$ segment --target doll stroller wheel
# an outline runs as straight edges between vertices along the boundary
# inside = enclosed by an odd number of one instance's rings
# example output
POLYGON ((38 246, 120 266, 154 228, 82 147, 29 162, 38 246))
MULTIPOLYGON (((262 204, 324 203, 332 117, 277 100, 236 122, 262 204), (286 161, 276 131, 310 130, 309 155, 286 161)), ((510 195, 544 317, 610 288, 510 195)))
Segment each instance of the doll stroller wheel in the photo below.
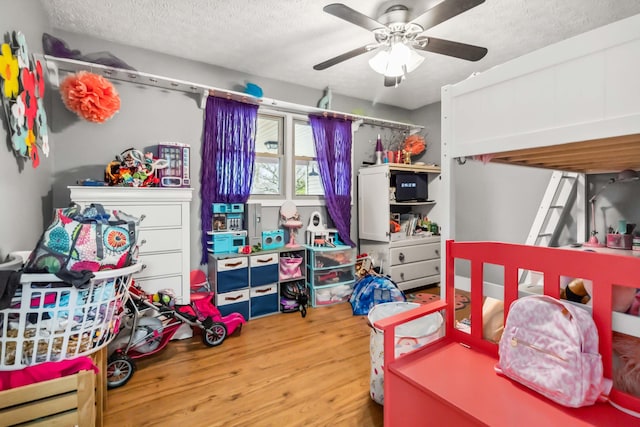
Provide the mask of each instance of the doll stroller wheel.
POLYGON ((110 357, 107 364, 106 374, 107 378, 107 385, 109 389, 117 388, 126 384, 132 376, 135 369, 135 365, 133 361, 129 356, 122 354, 115 354, 110 357))
POLYGON ((202 335, 203 343, 210 347, 218 346, 223 342, 227 335, 227 329, 225 324, 221 322, 214 322, 208 329, 204 329, 202 335))

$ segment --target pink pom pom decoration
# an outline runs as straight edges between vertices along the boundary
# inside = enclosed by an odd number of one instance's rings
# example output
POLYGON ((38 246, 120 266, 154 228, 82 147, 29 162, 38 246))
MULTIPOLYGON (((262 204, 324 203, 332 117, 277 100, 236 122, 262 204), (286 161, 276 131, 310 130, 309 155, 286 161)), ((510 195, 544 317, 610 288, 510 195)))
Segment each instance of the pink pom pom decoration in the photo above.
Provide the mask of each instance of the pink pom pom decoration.
POLYGON ((60 86, 60 90, 63 102, 67 108, 86 120, 91 122, 102 123, 112 117, 120 109, 120 99, 118 94, 111 82, 99 75, 83 71, 67 76, 60 86))

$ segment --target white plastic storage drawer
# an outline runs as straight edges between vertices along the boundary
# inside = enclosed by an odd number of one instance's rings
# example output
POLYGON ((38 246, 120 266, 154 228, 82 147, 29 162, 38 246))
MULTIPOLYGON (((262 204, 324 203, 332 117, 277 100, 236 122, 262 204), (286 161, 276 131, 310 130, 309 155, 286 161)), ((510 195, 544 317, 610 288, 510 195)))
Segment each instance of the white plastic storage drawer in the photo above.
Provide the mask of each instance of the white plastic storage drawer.
POLYGON ((355 250, 349 247, 348 248, 339 250, 323 250, 314 248, 310 253, 311 258, 310 263, 315 269, 333 267, 337 266, 350 265, 355 263, 355 250))
POLYGON ((311 287, 311 301, 312 307, 315 307, 334 304, 348 301, 353 291, 354 282, 347 284, 340 284, 333 286, 315 287, 311 287))
POLYGON ((321 270, 315 270, 313 273, 313 287, 322 286, 335 285, 339 283, 353 281, 354 279, 354 269, 353 265, 348 267, 344 267, 321 270))
POLYGON ((440 243, 431 243, 427 244, 390 248, 390 264, 395 265, 404 264, 421 261, 440 258, 440 243))
POLYGON ((276 313, 279 311, 279 302, 278 283, 271 283, 273 284, 251 288, 250 291, 250 309, 252 318, 269 314, 276 313))

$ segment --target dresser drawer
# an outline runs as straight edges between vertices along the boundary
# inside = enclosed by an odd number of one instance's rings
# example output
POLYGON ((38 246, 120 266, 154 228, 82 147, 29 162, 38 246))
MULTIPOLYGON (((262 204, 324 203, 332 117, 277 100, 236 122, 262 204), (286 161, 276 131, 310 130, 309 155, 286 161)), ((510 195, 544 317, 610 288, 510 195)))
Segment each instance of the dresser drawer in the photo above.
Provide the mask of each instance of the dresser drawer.
POLYGON ((174 226, 178 227, 182 225, 182 208, 179 204, 159 205, 131 205, 120 204, 116 205, 106 205, 104 206, 107 211, 112 210, 120 210, 127 214, 137 217, 144 217, 140 224, 140 228, 159 227, 165 227, 174 226))
POLYGON ((172 289, 176 296, 178 304, 185 304, 189 302, 182 293, 182 275, 176 275, 172 276, 157 278, 153 277, 140 279, 136 278, 136 284, 140 285, 145 292, 150 295, 164 289, 172 289))
POLYGON ((140 278, 144 278, 154 276, 160 276, 178 274, 182 274, 182 253, 177 252, 173 253, 148 254, 140 256, 140 261, 145 267, 133 277, 140 278))
POLYGON ((183 230, 178 228, 174 229, 142 229, 141 227, 139 240, 140 244, 140 253, 143 254, 151 252, 174 251, 182 250, 182 236, 183 230))
POLYGON ((392 280, 398 284, 402 282, 439 274, 440 263, 440 259, 435 259, 431 260, 423 261, 402 265, 394 266, 390 267, 390 276, 392 280))
POLYGON ((390 266, 412 263, 414 262, 441 258, 440 257, 440 243, 428 243, 428 244, 391 248, 390 251, 390 266))

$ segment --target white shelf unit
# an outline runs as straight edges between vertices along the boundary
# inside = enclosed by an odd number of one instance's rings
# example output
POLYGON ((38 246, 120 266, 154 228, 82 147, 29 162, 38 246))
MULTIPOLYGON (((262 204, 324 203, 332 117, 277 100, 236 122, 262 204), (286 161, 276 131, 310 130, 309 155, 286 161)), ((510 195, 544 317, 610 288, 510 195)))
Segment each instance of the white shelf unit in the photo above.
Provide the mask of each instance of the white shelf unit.
POLYGON ((397 233, 390 233, 390 219, 392 213, 410 213, 427 216, 436 202, 432 200, 400 202, 394 200, 391 195, 391 187, 394 174, 401 173, 427 174, 429 193, 432 193, 433 180, 441 172, 438 166, 428 166, 397 164, 384 164, 359 169, 358 181, 358 207, 359 245, 360 253, 366 253, 372 257, 375 265, 381 267, 383 273, 389 275, 402 291, 440 282, 440 236, 407 236, 404 229, 397 233))
POLYGON ((107 211, 119 210, 136 217, 144 217, 140 225, 139 235, 140 248, 139 257, 144 269, 134 275, 135 281, 148 293, 154 293, 162 289, 172 289, 181 303, 190 303, 190 206, 193 188, 152 188, 69 186, 71 201, 83 206, 93 203, 101 203, 107 211))

